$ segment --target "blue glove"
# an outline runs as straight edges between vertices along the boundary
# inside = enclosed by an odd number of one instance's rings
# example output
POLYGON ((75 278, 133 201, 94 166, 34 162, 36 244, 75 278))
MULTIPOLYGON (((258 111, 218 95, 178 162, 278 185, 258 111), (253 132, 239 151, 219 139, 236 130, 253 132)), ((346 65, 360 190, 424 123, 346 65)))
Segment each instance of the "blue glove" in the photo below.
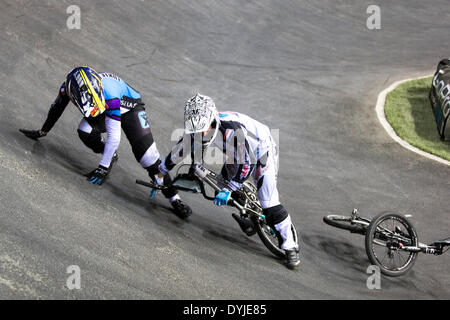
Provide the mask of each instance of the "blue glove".
POLYGON ((159 190, 155 188, 153 188, 152 190, 151 188, 150 196, 149 194, 150 199, 154 199, 156 195, 157 195, 159 190))
MULTIPOLYGON (((164 185, 164 179, 163 177, 159 177, 158 174, 157 174, 152 177, 153 182, 157 184, 158 185, 164 185)), ((160 190, 156 188, 152 188, 149 197, 151 198, 149 199, 154 199, 157 194, 158 194, 160 190)))
POLYGON ((103 183, 107 176, 109 172, 108 168, 107 168, 103 166, 99 165, 99 167, 91 172, 87 175, 87 180, 92 183, 95 184, 100 185, 103 183))
POLYGON ((214 203, 214 204, 218 206, 225 205, 227 204, 231 196, 231 191, 225 188, 220 191, 215 198, 214 203))

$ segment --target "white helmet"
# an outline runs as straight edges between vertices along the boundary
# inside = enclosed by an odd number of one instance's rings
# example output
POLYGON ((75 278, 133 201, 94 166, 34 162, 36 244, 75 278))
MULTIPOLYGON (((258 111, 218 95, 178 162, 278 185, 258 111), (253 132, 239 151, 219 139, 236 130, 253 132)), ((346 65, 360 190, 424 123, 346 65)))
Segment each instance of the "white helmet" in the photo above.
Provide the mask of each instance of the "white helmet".
POLYGON ((214 102, 211 98, 207 96, 201 95, 198 93, 188 100, 185 105, 184 115, 185 127, 185 133, 187 134, 207 132, 212 124, 214 128, 212 128, 213 132, 211 139, 210 139, 204 143, 204 147, 208 147, 215 138, 217 134, 219 125, 219 114, 215 106, 214 102))

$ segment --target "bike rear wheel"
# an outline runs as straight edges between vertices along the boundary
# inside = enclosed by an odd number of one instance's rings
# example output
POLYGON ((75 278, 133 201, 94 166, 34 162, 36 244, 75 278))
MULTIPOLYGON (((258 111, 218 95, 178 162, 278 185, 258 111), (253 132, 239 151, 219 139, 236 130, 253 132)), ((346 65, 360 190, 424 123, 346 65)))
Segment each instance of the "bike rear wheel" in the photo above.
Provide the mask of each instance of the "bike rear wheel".
POLYGON ((413 266, 418 255, 418 251, 413 251, 405 250, 404 247, 417 247, 419 243, 417 235, 413 226, 404 216, 395 213, 387 212, 381 214, 372 220, 367 230, 365 241, 366 252, 371 263, 379 267, 381 272, 387 276, 396 277, 406 274, 413 266))
MULTIPOLYGON (((286 258, 285 251, 279 247, 281 247, 282 240, 278 233, 269 226, 264 219, 254 218, 253 221, 254 227, 258 235, 265 246, 275 255, 281 258, 286 258)), ((296 243, 298 247, 298 236, 297 231, 293 223, 291 223, 291 230, 293 234, 295 243, 296 243)))
POLYGON ((323 218, 323 221, 327 224, 334 227, 350 231, 350 232, 365 235, 368 226, 371 220, 365 218, 359 217, 355 218, 351 216, 335 215, 328 215, 323 218))

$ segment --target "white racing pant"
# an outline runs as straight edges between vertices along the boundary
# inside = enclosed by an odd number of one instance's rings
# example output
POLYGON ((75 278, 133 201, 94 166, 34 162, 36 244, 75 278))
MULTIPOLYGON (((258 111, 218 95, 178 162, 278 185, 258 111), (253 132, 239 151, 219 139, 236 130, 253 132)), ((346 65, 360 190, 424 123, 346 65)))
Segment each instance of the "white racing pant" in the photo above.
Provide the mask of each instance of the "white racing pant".
POLYGON ((291 221, 290 215, 288 215, 283 221, 275 225, 276 230, 280 233, 283 240, 283 242, 280 249, 287 250, 295 248, 298 248, 298 244, 295 241, 293 233, 291 227, 292 222, 291 221))
MULTIPOLYGON (((265 166, 256 166, 252 174, 255 181, 259 186, 260 179, 263 179, 261 185, 258 190, 258 198, 263 209, 266 209, 280 205, 279 194, 277 188, 278 160, 278 154, 276 146, 274 144, 271 151, 269 151, 269 155, 265 166)), ((287 250, 299 247, 298 246, 294 239, 293 233, 291 229, 291 219, 289 214, 282 222, 275 224, 275 229, 280 233, 283 241, 280 249, 287 250)))

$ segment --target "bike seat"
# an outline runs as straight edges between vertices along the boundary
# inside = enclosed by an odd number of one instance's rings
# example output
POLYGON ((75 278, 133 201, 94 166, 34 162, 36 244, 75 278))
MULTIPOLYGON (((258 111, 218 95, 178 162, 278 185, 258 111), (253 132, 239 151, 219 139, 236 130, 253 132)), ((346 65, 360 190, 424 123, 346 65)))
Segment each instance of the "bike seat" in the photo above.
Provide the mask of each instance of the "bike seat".
POLYGON ((433 244, 438 245, 450 246, 450 237, 442 240, 437 241, 433 244))

